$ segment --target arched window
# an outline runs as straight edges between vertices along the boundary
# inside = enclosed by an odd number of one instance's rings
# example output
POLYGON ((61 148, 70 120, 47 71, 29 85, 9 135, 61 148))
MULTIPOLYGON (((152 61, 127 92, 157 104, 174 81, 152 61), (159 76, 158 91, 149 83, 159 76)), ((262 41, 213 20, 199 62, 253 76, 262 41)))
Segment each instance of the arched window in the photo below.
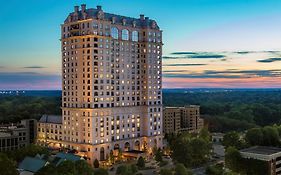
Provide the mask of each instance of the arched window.
POLYGON ((132 41, 138 41, 138 32, 137 31, 133 31, 132 34, 132 41))
POLYGON ((116 27, 112 27, 114 28, 111 28, 111 35, 114 39, 118 39, 118 29, 116 27))
POLYGON ((123 29, 122 32, 122 40, 129 40, 129 31, 125 29, 123 29))

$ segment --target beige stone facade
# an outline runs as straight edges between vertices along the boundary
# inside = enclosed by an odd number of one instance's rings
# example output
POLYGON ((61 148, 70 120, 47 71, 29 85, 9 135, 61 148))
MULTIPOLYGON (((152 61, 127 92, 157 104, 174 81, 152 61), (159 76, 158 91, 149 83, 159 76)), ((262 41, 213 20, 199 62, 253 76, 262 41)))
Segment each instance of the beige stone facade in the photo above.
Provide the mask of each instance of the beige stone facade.
POLYGON ((204 121, 200 116, 200 106, 192 105, 188 106, 182 107, 165 107, 163 111, 163 132, 166 133, 177 133, 181 131, 195 132, 199 132, 204 126, 204 121))
POLYGON ((141 15, 139 18, 133 18, 116 15, 104 12, 101 7, 87 9, 85 5, 81 5, 81 10, 77 5, 61 26, 62 70, 62 114, 61 121, 54 123, 46 122, 42 121, 39 125, 39 133, 38 137, 39 141, 50 143, 84 152, 86 156, 92 160, 96 158, 100 160, 105 160, 111 150, 117 149, 128 150, 151 150, 153 146, 162 147, 162 33, 155 21, 141 15), (49 137, 41 130, 47 126, 58 130, 57 134, 49 133, 49 137))
POLYGON ((178 133, 180 131, 181 127, 181 113, 180 108, 176 107, 165 107, 163 111, 163 129, 164 133, 168 133, 166 134, 173 133, 178 133))

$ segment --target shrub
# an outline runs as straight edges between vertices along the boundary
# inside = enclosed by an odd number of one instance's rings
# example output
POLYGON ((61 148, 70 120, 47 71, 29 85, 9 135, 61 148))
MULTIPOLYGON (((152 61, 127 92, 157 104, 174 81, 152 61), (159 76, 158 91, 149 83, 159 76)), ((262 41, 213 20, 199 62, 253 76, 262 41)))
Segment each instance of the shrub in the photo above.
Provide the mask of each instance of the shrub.
POLYGON ((99 168, 99 161, 96 159, 95 158, 93 165, 94 163, 94 168, 99 168))
POLYGON ((139 157, 139 158, 136 165, 139 167, 137 168, 144 168, 145 166, 145 161, 143 157, 139 157))

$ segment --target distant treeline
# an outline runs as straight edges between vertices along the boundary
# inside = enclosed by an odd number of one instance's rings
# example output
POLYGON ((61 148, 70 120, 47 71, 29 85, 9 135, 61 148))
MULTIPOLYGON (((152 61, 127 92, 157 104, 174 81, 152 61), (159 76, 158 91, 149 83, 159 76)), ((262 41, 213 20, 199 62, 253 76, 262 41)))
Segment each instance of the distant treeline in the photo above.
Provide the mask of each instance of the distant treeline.
POLYGON ((276 90, 272 90, 262 91, 256 90, 258 91, 240 91, 218 92, 213 92, 207 93, 203 92, 195 93, 165 93, 163 97, 163 102, 165 106, 182 106, 190 104, 195 104, 201 106, 201 114, 205 119, 208 124, 211 131, 219 131, 224 132, 234 130, 243 130, 257 126, 263 126, 281 123, 281 91, 276 90))
MULTIPOLYGON (((182 91, 176 92, 164 91, 163 96, 163 102, 164 106, 182 106, 192 104, 201 106, 201 113, 208 124, 211 131, 220 131, 224 132, 234 130, 240 131, 243 130, 258 126, 263 126, 275 124, 281 124, 281 91, 273 90, 262 91, 256 90, 258 91, 215 91, 207 93, 207 92, 192 92, 185 93, 182 91)), ((0 123, 15 122, 19 121, 20 119, 31 118, 39 119, 44 114, 61 114, 61 97, 33 96, 0 96, 0 123)))
POLYGON ((59 97, 45 97, 25 96, 4 96, 0 97, 0 123, 3 123, 18 122, 22 119, 27 119, 31 118, 38 119, 44 114, 60 114, 61 112, 61 98, 59 97))

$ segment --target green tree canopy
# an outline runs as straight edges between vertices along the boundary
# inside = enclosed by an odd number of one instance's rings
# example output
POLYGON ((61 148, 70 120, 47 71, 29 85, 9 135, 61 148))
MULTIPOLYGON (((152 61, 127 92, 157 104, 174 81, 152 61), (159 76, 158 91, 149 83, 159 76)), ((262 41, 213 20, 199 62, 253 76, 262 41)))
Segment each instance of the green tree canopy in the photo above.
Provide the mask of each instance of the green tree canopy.
POLYGON ((160 170, 160 175, 173 175, 173 171, 170 169, 168 169, 164 168, 160 170))
POLYGON ((88 163, 84 160, 78 160, 80 161, 76 161, 75 164, 75 169, 77 174, 80 175, 91 175, 93 174, 93 170, 88 163))
POLYGON ((231 146, 236 148, 239 149, 243 148, 245 144, 243 140, 241 138, 240 134, 238 132, 232 131, 227 133, 226 133, 223 138, 223 142, 222 142, 225 147, 227 148, 231 146))
POLYGON ((279 137, 279 133, 277 129, 278 128, 276 128, 272 126, 267 126, 262 129, 263 133, 263 145, 268 146, 276 146, 280 145, 279 137))
POLYGON ((18 172, 16 168, 16 163, 7 157, 8 156, 2 153, 0 153, 0 175, 18 175, 18 172))
POLYGON ((224 175, 223 165, 219 164, 215 165, 209 166, 206 168, 206 175, 224 175))
POLYGON ((107 170, 102 168, 97 168, 99 169, 94 170, 94 175, 108 175, 108 171, 107 170))
POLYGON ((175 174, 173 175, 192 175, 191 171, 186 168, 183 164, 179 163, 177 165, 176 163, 175 170, 175 174))
POLYGON ((234 147, 231 147, 231 146, 226 149, 225 159, 225 163, 226 167, 235 172, 240 172, 241 164, 242 157, 241 156, 239 151, 234 147))
POLYGON ((253 128, 251 129, 250 129, 246 132, 245 139, 248 144, 252 146, 258 145, 262 145, 263 143, 263 132, 261 128, 253 128))
POLYGON ((211 151, 211 146, 210 142, 203 139, 194 134, 193 136, 187 133, 184 133, 179 135, 170 143, 172 151, 172 157, 176 162, 184 164, 187 167, 196 166, 200 165, 204 163, 209 159, 211 151))

